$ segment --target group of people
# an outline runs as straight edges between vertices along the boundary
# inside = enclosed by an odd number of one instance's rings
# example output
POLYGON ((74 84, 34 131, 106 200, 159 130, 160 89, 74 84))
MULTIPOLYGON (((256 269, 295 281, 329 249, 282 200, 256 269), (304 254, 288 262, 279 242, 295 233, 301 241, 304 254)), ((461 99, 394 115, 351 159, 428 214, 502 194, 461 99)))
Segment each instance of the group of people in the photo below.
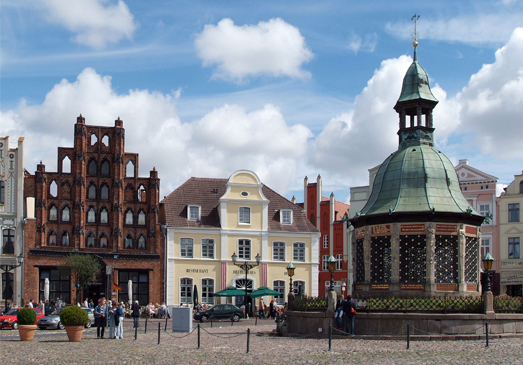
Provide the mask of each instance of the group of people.
MULTIPOLYGON (((105 327, 109 325, 109 338, 114 339, 123 339, 123 327, 125 303, 118 303, 114 300, 108 301, 101 297, 98 304, 94 309, 95 322, 97 329, 97 338, 104 338, 105 327)), ((139 312, 139 305, 136 303, 139 312)))
POLYGON ((260 299, 259 310, 259 318, 263 318, 265 319, 272 318, 274 319, 276 317, 277 307, 275 304, 274 300, 271 300, 271 301, 268 307, 264 303, 263 299, 260 299), (268 309, 268 314, 267 312, 268 309))
POLYGON ((353 301, 352 295, 348 295, 344 301, 343 296, 339 297, 336 303, 335 313, 335 317, 336 325, 338 330, 343 330, 343 317, 345 317, 345 333, 354 335, 354 319, 356 311, 356 306, 353 301))

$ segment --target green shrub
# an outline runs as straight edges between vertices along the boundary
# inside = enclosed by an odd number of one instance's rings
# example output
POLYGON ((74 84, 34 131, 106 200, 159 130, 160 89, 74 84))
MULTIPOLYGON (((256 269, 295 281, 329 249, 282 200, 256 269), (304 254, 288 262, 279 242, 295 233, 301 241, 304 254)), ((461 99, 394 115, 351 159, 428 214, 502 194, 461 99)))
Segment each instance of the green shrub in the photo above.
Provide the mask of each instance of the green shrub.
POLYGON ((64 308, 60 313, 60 319, 61 323, 65 326, 86 326, 89 320, 87 312, 83 309, 75 305, 71 305, 64 308))
POLYGON ((19 325, 35 325, 37 316, 34 310, 30 308, 23 308, 18 311, 17 316, 17 321, 19 325))

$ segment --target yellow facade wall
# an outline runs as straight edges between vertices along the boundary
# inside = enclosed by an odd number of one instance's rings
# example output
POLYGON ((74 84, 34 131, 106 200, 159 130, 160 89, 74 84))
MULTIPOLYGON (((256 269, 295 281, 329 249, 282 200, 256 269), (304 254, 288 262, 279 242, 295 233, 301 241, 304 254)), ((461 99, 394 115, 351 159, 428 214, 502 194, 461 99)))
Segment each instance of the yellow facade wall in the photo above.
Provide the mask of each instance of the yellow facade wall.
POLYGON ((263 206, 259 204, 250 204, 247 200, 245 204, 235 203, 227 203, 227 227, 230 229, 253 230, 260 231, 262 228, 263 206), (239 224, 239 207, 249 207, 251 210, 250 224, 239 224))

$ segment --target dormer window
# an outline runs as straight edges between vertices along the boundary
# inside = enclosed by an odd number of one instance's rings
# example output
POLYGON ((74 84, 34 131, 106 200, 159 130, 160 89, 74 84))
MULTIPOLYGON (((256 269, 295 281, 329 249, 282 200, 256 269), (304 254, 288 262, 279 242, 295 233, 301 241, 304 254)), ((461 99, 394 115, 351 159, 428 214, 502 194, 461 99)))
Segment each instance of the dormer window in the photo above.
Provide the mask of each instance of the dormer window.
POLYGON ((287 225, 291 225, 293 222, 293 214, 292 210, 281 210, 280 213, 280 220, 281 224, 287 225))
POLYGON ((250 208, 248 207, 239 207, 239 223, 242 224, 249 224, 251 223, 250 216, 250 208))
POLYGON ((201 219, 201 207, 196 205, 189 205, 188 208, 188 220, 195 221, 200 221, 201 219))

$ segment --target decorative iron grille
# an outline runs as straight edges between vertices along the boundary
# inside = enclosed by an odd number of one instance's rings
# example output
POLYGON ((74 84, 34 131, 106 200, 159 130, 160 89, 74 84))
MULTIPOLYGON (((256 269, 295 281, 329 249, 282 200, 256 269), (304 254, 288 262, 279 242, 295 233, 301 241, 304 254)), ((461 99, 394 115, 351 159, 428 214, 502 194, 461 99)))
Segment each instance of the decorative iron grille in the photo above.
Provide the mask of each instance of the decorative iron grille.
POLYGON ((426 283, 426 235, 402 235, 400 238, 400 261, 399 274, 401 283, 426 283))
POLYGON ((377 237, 371 237, 371 283, 390 283, 391 277, 391 251, 390 236, 381 236, 377 237))
POLYGON ((322 311, 327 310, 328 304, 327 298, 321 297, 295 297, 293 306, 293 310, 302 311, 322 311))
POLYGON ((446 296, 442 297, 420 297, 410 298, 388 297, 384 298, 356 295, 355 296, 358 300, 358 311, 375 312, 416 312, 449 313, 482 313, 484 306, 482 297, 456 297, 454 298, 446 296))
POLYGON ((356 268, 356 283, 363 283, 365 280, 365 274, 364 253, 364 239, 359 239, 357 240, 356 241, 356 260, 355 264, 356 268))
POLYGON ((494 298, 494 311, 497 313, 523 313, 523 297, 512 297, 505 294, 495 297, 494 298))
POLYGON ((474 237, 466 237, 465 258, 465 281, 468 283, 473 283, 477 284, 478 280, 478 266, 479 244, 478 239, 474 237))
POLYGON ((435 245, 435 283, 458 283, 458 236, 442 235, 437 235, 435 245))

